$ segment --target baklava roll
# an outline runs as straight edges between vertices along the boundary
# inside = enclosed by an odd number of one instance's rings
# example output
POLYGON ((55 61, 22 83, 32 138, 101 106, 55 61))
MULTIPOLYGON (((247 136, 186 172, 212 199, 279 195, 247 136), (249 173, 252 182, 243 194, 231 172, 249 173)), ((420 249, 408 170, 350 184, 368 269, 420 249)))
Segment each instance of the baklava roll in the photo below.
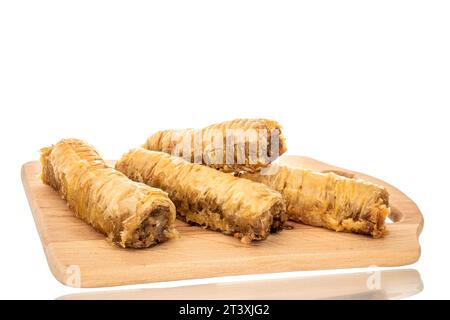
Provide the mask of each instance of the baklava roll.
POLYGON ((273 164, 259 173, 241 173, 241 177, 266 184, 282 194, 286 202, 289 219, 309 225, 328 228, 332 230, 366 234, 375 237, 382 237, 385 231, 385 219, 390 214, 388 192, 384 187, 366 181, 348 178, 331 173, 321 173, 294 167, 273 164))
POLYGON ((264 119, 238 119, 211 125, 202 129, 196 130, 192 129, 170 130, 160 131, 149 137, 142 147, 149 150, 166 152, 172 155, 181 157, 190 162, 203 164, 225 172, 237 172, 242 171, 255 172, 268 165, 286 151, 286 143, 279 124, 275 121, 264 119))
POLYGON ((120 247, 145 248, 175 237, 177 234, 174 228, 176 213, 175 206, 164 191, 139 183, 134 182, 118 171, 108 166, 93 147, 83 141, 75 139, 65 139, 52 146, 41 149, 42 181, 57 190, 77 216, 104 234, 120 247))
POLYGON ((122 172, 133 180, 145 183, 153 187, 161 188, 168 193, 171 200, 175 203, 179 217, 187 222, 237 237, 247 243, 253 240, 261 240, 266 238, 270 232, 276 232, 282 229, 283 225, 287 218, 285 210, 285 203, 281 195, 274 190, 262 184, 238 178, 202 165, 189 163, 181 158, 172 156, 166 153, 139 149, 133 149, 126 154, 116 164, 116 169, 122 172))

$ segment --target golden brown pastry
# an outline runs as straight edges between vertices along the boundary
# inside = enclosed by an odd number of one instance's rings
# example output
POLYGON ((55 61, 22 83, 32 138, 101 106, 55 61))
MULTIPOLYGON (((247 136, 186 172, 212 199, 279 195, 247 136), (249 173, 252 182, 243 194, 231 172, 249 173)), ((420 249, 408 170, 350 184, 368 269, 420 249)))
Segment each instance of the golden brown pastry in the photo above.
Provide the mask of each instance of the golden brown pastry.
POLYGON ((237 172, 242 171, 255 172, 268 165, 286 151, 285 139, 281 131, 281 126, 275 121, 263 119, 238 119, 216 124, 197 130, 192 129, 170 130, 160 131, 149 137, 142 147, 149 150, 165 152, 175 156, 183 157, 186 161, 204 164, 224 172, 237 172))
POLYGON ((129 180, 126 176, 112 168, 108 167, 94 148, 81 140, 73 139, 62 140, 55 145, 41 149, 42 181, 58 191, 78 217, 82 219, 104 234, 115 243, 123 247, 140 248, 145 248, 175 237, 177 233, 174 228, 176 212, 175 207, 164 191, 129 180))
POLYGON ((245 242, 264 239, 272 232, 281 230, 286 219, 285 204, 281 195, 265 185, 238 178, 202 165, 189 163, 180 158, 171 156, 166 153, 138 149, 134 149, 127 153, 116 164, 116 169, 122 172, 131 179, 165 190, 176 206, 178 214, 185 221, 240 238, 245 242))
POLYGON ((281 193, 286 200, 288 217, 292 220, 314 226, 324 227, 336 231, 344 231, 371 235, 375 237, 382 237, 385 230, 385 219, 389 213, 389 196, 387 191, 384 187, 365 181, 348 178, 331 173, 318 173, 310 170, 273 164, 259 173, 243 173, 241 177, 266 184, 281 193))

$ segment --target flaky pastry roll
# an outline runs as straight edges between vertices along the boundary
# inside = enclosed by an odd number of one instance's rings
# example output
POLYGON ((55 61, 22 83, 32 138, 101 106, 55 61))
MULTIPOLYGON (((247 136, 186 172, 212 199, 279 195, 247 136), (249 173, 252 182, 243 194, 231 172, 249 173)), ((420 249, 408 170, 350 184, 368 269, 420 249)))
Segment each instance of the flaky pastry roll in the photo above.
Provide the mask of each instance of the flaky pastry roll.
POLYGON ((179 217, 188 222, 240 238, 245 242, 265 239, 270 233, 281 230, 286 219, 285 204, 281 195, 265 185, 238 178, 202 165, 189 163, 180 158, 172 156, 166 153, 150 151, 142 149, 134 149, 123 156, 116 164, 116 169, 122 172, 131 179, 162 189, 167 192, 176 206, 179 217))
POLYGON ((107 235, 110 240, 122 247, 145 248, 175 237, 177 233, 174 228, 176 213, 175 206, 164 191, 139 183, 133 182, 124 175, 113 168, 107 166, 93 147, 83 141, 75 139, 65 139, 50 147, 41 149, 42 181, 57 190, 77 216, 92 226, 97 230, 107 235))
POLYGON ((172 155, 181 157, 190 162, 203 164, 225 172, 237 172, 242 171, 255 172, 268 165, 286 151, 286 143, 279 124, 275 121, 264 119, 237 119, 216 124, 197 130, 192 129, 170 130, 159 131, 148 138, 142 147, 149 150, 166 152, 172 155))
POLYGON ((331 173, 321 173, 294 167, 272 164, 259 173, 241 173, 241 177, 265 184, 280 192, 286 200, 289 219, 313 226, 325 227, 332 230, 358 233, 381 237, 385 231, 385 219, 390 214, 389 203, 389 196, 387 191, 384 187, 363 180, 348 178, 331 173))

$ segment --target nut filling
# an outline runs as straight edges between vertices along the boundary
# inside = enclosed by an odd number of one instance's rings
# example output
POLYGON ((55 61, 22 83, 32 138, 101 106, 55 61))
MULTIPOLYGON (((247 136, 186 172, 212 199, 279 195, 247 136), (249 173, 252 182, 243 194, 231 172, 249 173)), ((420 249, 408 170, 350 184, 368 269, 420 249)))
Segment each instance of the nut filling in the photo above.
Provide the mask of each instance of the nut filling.
POLYGON ((171 234, 164 231, 168 228, 169 220, 167 217, 169 213, 167 208, 161 207, 152 211, 149 215, 139 226, 133 233, 131 239, 128 239, 126 243, 126 247, 139 248, 146 248, 169 239, 171 234))

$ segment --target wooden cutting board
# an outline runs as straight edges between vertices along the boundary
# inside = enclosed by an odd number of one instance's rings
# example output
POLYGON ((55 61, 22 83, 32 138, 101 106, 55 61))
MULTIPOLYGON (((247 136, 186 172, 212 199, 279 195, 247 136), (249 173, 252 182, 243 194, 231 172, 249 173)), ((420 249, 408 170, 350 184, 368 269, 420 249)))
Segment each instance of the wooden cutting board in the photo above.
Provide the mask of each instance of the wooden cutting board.
POLYGON ((22 180, 50 268, 55 277, 63 284, 76 287, 100 287, 188 279, 233 275, 269 273, 306 270, 365 267, 372 266, 396 266, 414 263, 420 257, 420 246, 418 241, 423 225, 423 218, 418 208, 413 201, 397 189, 382 181, 365 175, 334 167, 306 157, 294 156, 282 156, 278 162, 321 171, 330 171, 365 179, 386 186, 391 195, 392 223, 388 225, 389 234, 381 239, 373 239, 366 236, 337 232, 293 223, 293 230, 285 230, 280 233, 271 235, 267 240, 244 245, 237 239, 177 221, 177 228, 181 235, 180 239, 170 241, 148 249, 140 250, 118 248, 105 240, 105 237, 74 216, 65 203, 53 189, 39 181, 40 167, 39 162, 35 161, 24 164, 22 168, 22 180))

